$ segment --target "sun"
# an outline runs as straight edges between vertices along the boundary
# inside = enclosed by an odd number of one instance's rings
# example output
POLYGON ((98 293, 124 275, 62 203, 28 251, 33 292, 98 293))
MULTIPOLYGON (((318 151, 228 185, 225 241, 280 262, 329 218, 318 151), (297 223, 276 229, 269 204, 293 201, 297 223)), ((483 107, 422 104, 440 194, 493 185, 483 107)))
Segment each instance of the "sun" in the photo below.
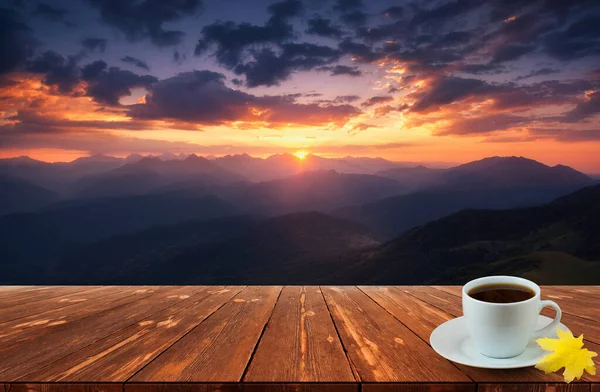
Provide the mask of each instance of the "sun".
POLYGON ((306 157, 310 154, 306 151, 302 151, 302 150, 294 153, 294 154, 298 159, 302 160, 306 159, 306 157))

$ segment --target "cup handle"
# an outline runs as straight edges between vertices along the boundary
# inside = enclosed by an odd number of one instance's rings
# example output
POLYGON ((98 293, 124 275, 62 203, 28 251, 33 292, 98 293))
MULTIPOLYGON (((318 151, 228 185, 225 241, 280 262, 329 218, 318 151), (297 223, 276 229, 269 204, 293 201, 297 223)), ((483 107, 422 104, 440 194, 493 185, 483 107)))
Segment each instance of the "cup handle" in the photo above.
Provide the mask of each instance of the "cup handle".
POLYGON ((544 336, 556 328, 560 322, 562 316, 562 312, 559 306, 554 301, 548 300, 542 300, 540 303, 540 311, 545 307, 551 307, 555 309, 556 315, 553 321, 548 325, 534 332, 534 336, 535 338, 544 336))

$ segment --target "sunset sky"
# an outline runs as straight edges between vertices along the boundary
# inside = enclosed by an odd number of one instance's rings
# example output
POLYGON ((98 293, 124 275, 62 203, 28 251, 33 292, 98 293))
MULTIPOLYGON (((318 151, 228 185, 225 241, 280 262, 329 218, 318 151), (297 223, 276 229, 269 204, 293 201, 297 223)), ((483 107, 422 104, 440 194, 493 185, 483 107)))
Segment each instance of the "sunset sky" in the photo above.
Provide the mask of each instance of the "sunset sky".
POLYGON ((122 157, 132 153, 193 152, 204 156, 246 153, 256 156, 303 151, 325 156, 377 156, 396 161, 463 162, 494 155, 522 155, 550 164, 564 163, 589 173, 600 173, 600 3, 596 1, 462 0, 450 1, 333 0, 164 0, 52 0, 4 0, 0 14, 0 158, 26 155, 47 161, 68 160, 98 152, 122 157))

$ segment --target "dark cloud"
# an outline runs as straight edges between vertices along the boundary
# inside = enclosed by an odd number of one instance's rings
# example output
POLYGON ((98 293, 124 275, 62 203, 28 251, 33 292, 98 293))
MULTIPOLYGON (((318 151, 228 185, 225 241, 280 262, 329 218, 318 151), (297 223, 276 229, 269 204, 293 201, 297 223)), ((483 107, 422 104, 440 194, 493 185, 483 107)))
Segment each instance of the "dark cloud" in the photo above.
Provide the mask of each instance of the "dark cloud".
POLYGON ((244 64, 240 64, 234 68, 234 72, 240 75, 243 74, 246 78, 246 85, 249 87, 254 87, 262 85, 268 86, 277 85, 281 82, 289 78, 291 74, 297 71, 306 71, 335 62, 340 58, 341 53, 335 49, 325 46, 306 43, 299 44, 291 43, 281 44, 281 53, 277 53, 270 49, 263 49, 253 53, 254 60, 244 64))
POLYGON ((184 32, 175 30, 165 30, 164 25, 170 22, 175 22, 198 11, 203 4, 202 0, 181 0, 173 1, 151 0, 132 1, 112 0, 88 0, 99 9, 103 20, 123 32, 130 41, 137 41, 149 37, 152 43, 160 47, 176 45, 180 43, 184 36, 184 32))
POLYGON ((523 76, 520 76, 515 79, 517 81, 526 79, 537 76, 540 76, 552 74, 560 72, 558 69, 544 68, 536 70, 535 70, 523 76))
POLYGON ((566 114, 564 120, 566 121, 575 122, 586 119, 595 115, 600 114, 600 89, 586 96, 584 100, 580 102, 570 111, 566 114))
POLYGON ((82 41, 82 46, 86 49, 93 52, 96 51, 103 53, 105 52, 107 45, 107 41, 106 39, 98 38, 87 38, 82 41))
POLYGON ((505 130, 526 125, 532 122, 531 118, 524 116, 517 116, 509 114, 491 114, 473 118, 463 118, 454 122, 449 126, 439 129, 434 133, 437 135, 456 135, 479 134, 485 134, 496 131, 505 130))
POLYGON ((179 51, 180 50, 175 50, 173 54, 173 61, 178 64, 182 64, 183 62, 187 60, 187 56, 179 51))
POLYGON ((561 60, 570 60, 587 56, 596 55, 600 55, 600 14, 584 18, 571 24, 566 30, 554 33, 547 36, 544 41, 544 46, 548 54, 561 60))
POLYGON ((147 64, 147 63, 137 58, 135 58, 131 56, 125 56, 120 60, 126 63, 134 65, 134 66, 145 70, 149 72, 150 68, 147 64))
POLYGON ((338 48, 346 55, 352 56, 355 60, 360 62, 369 63, 373 62, 385 56, 380 53, 376 53, 371 46, 366 45, 362 43, 358 43, 348 39, 344 39, 339 45, 338 48))
POLYGON ((36 42, 32 37, 30 28, 22 21, 20 15, 13 10, 0 8, 0 75, 14 70, 23 65, 28 58, 33 55, 34 50, 36 46, 36 42))
POLYGON ((548 137, 561 142, 575 142, 596 141, 600 141, 600 129, 575 130, 571 129, 559 129, 537 128, 529 128, 528 132, 531 138, 548 137))
POLYGON ((43 17, 51 21, 59 21, 63 19, 68 13, 66 9, 45 3, 39 3, 36 8, 33 12, 33 15, 38 15, 43 17))
POLYGON ((346 95, 342 96, 337 96, 334 100, 334 102, 339 103, 349 103, 354 102, 360 99, 360 96, 356 95, 346 95))
POLYGON ((195 54, 200 55, 206 52, 212 45, 216 46, 215 54, 219 62, 230 69, 239 65, 243 51, 254 44, 265 43, 280 44, 289 39, 293 38, 293 26, 288 23, 288 19, 298 16, 302 11, 302 3, 298 0, 286 0, 281 2, 275 3, 268 7, 271 17, 263 27, 247 23, 223 22, 217 22, 203 27, 201 36, 195 48, 195 54))
POLYGON ((354 11, 355 10, 361 9, 365 6, 364 5, 362 0, 336 0, 333 9, 342 12, 354 11))
POLYGON ((361 106, 366 107, 368 107, 376 105, 393 101, 395 99, 391 96, 373 96, 375 97, 371 97, 361 104, 361 106))
POLYGON ((318 70, 323 71, 330 71, 332 76, 345 75, 355 77, 361 76, 362 72, 356 67, 352 67, 343 65, 338 65, 334 66, 327 66, 318 68, 318 70))
POLYGON ((440 4, 436 7, 429 9, 420 10, 416 13, 411 22, 412 24, 417 25, 429 24, 438 26, 442 24, 446 23, 452 19, 470 12, 483 5, 483 2, 476 0, 457 0, 440 4))
POLYGON ((466 64, 459 67, 458 71, 466 73, 478 75, 487 74, 496 74, 504 72, 506 68, 502 65, 495 63, 488 64, 466 64))
POLYGON ((146 99, 146 103, 132 106, 129 113, 135 119, 168 119, 205 124, 219 124, 236 121, 257 121, 272 124, 289 123, 307 125, 321 125, 332 123, 343 125, 352 117, 358 115, 361 111, 347 104, 335 105, 301 104, 296 102, 293 96, 257 96, 228 88, 225 84, 225 75, 209 71, 194 71, 181 74, 161 81, 152 87, 146 99))
POLYGON ((132 72, 126 70, 122 70, 117 67, 110 67, 97 73, 91 77, 86 79, 88 83, 87 90, 87 95, 91 96, 97 103, 113 106, 118 106, 120 98, 131 95, 131 88, 141 87, 150 88, 152 84, 158 82, 156 77, 149 75, 138 75, 132 72))
POLYGON ((470 79, 455 77, 441 77, 433 83, 431 87, 410 109, 414 112, 420 112, 438 108, 441 106, 455 102, 474 95, 479 95, 490 92, 496 88, 479 79, 470 79))
POLYGON ((198 55, 205 53, 209 48, 211 44, 216 45, 216 49, 215 54, 218 61, 224 65, 231 68, 236 66, 240 61, 243 50, 251 45, 259 43, 280 43, 291 37, 292 39, 293 31, 292 26, 285 24, 273 24, 269 23, 264 26, 257 26, 246 23, 237 24, 233 22, 226 22, 224 23, 216 23, 203 27, 202 32, 202 37, 196 45, 195 54, 198 55))
POLYGON ((533 52, 535 49, 535 45, 510 44, 502 47, 494 54, 492 59, 492 63, 501 63, 516 60, 524 55, 533 52))
POLYGON ((384 10, 382 13, 385 17, 388 17, 396 19, 402 18, 404 16, 405 12, 404 8, 399 6, 393 6, 384 10))
POLYGON ((350 12, 344 13, 339 17, 344 23, 350 26, 357 27, 364 25, 366 23, 368 15, 361 11, 354 11, 350 12))
POLYGON ((95 78, 103 71, 108 67, 107 63, 101 60, 99 60, 94 62, 83 67, 81 74, 84 80, 92 80, 95 78))
POLYGON ((308 24, 309 28, 305 31, 308 34, 316 35, 326 37, 338 38, 342 36, 343 32, 340 28, 332 24, 332 21, 329 19, 325 19, 320 17, 316 17, 308 20, 308 24))
POLYGON ((285 0, 280 2, 272 4, 268 8, 268 12, 272 15, 270 22, 275 24, 280 23, 289 19, 300 15, 303 10, 303 3, 299 0, 285 0))
POLYGON ((44 74, 44 83, 49 86, 56 86, 61 93, 68 94, 72 93, 75 88, 78 84, 80 80, 80 69, 77 64, 77 58, 72 56, 65 58, 61 55, 52 51, 46 51, 41 55, 32 60, 27 67, 28 71, 36 73, 44 74))

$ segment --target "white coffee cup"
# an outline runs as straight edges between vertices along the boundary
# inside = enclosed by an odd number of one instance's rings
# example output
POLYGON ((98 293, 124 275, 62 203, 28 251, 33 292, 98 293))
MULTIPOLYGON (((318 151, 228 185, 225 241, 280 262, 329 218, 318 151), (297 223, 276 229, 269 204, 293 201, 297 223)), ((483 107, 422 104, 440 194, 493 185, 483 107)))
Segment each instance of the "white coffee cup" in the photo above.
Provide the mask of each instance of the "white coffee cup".
POLYGON ((560 308, 555 302, 547 300, 540 300, 540 286, 526 279, 509 276, 489 276, 470 281, 462 289, 462 305, 468 331, 476 347, 482 355, 494 358, 508 358, 520 355, 525 349, 531 339, 546 335, 557 327, 561 319, 562 313, 560 308), (531 298, 520 302, 504 303, 495 303, 480 301, 468 295, 471 290, 478 287, 492 284, 503 284, 525 286, 536 294, 531 298), (536 325, 540 311, 547 306, 554 308, 556 313, 554 320, 547 326, 536 331, 536 325))

